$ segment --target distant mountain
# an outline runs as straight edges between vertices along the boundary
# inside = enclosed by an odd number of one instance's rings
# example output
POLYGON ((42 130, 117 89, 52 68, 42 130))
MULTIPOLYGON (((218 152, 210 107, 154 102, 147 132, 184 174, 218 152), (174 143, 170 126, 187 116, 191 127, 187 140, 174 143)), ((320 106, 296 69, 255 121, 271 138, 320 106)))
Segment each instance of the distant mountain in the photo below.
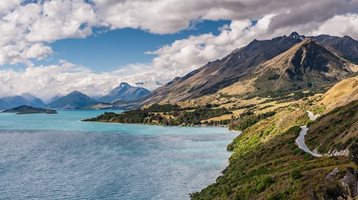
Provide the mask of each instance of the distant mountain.
POLYGON ((9 108, 8 104, 4 101, 1 99, 0 100, 0 109, 5 109, 9 108))
POLYGON ((349 37, 317 36, 306 37, 294 32, 288 36, 284 36, 262 41, 254 40, 246 46, 235 50, 222 59, 210 62, 196 70, 189 73, 183 77, 177 77, 165 85, 153 91, 143 104, 162 102, 167 102, 171 103, 200 97, 217 93, 222 93, 239 95, 246 92, 247 93, 259 90, 295 90, 305 88, 314 88, 329 84, 333 84, 338 81, 352 74, 358 70, 358 65, 353 64, 357 55, 358 42, 349 37), (270 84, 275 84, 272 89, 270 84))
POLYGON ((3 109, 7 109, 19 106, 25 105, 35 107, 44 107, 46 106, 44 102, 40 99, 29 94, 25 94, 21 95, 4 97, 0 98, 0 108, 3 109))
POLYGON ((35 106, 40 107, 45 107, 46 105, 43 100, 28 93, 23 93, 21 96, 25 98, 29 101, 32 102, 35 106))
POLYGON ((341 37, 325 35, 318 35, 320 36, 315 36, 311 38, 319 44, 325 46, 325 47, 334 51, 344 58, 349 60, 356 64, 358 64, 358 41, 357 41, 352 38, 348 36, 341 37))
POLYGON ((90 109, 90 107, 98 103, 97 101, 82 93, 78 91, 74 91, 70 93, 62 97, 61 97, 54 101, 48 104, 48 107, 52 108, 63 109, 90 109))
POLYGON ((109 103, 120 100, 121 101, 132 101, 141 99, 149 95, 150 93, 150 91, 144 88, 140 87, 135 87, 128 84, 129 83, 122 82, 118 87, 114 88, 111 92, 104 96, 98 99, 99 101, 109 103))

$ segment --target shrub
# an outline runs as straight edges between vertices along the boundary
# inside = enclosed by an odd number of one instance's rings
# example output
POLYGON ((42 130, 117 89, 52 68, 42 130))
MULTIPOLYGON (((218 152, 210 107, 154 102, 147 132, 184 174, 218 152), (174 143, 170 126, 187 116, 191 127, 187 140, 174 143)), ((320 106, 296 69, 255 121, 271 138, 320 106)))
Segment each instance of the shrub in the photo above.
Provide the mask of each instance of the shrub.
POLYGON ((302 176, 301 172, 298 170, 296 169, 292 171, 290 175, 291 179, 294 180, 300 179, 302 176))
POLYGON ((358 164, 358 142, 356 138, 356 141, 352 144, 351 145, 349 148, 349 156, 350 160, 352 160, 357 166, 358 164))

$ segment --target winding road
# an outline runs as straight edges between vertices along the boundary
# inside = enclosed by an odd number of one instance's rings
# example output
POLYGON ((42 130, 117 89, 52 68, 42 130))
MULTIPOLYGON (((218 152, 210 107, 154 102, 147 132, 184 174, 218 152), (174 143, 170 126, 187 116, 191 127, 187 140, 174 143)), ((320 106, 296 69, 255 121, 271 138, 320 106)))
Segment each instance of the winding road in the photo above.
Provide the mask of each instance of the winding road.
MULTIPOLYGON (((298 137, 295 141, 299 148, 307 153, 311 154, 313 156, 318 157, 322 157, 323 155, 317 153, 310 150, 305 143, 304 139, 306 134, 307 134, 308 130, 307 126, 301 126, 301 130, 298 137)), ((308 117, 313 121, 314 121, 320 116, 318 115, 314 115, 312 112, 308 111, 307 110, 308 117)))

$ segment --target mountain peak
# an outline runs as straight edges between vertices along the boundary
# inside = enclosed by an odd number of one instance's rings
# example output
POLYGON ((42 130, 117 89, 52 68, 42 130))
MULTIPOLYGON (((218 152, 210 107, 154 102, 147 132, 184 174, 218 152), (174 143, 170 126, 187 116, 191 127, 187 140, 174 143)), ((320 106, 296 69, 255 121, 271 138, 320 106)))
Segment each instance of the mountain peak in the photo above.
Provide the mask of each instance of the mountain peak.
POLYGON ((300 35, 300 34, 294 31, 294 32, 291 33, 288 37, 293 39, 302 40, 306 38, 304 35, 300 35))
POLYGON ((120 87, 130 87, 130 85, 126 82, 121 82, 119 86, 120 87))
POLYGON ((67 95, 72 95, 83 94, 83 93, 77 90, 75 90, 71 92, 67 95))
POLYGON ((135 87, 125 82, 121 82, 120 85, 112 90, 106 95, 99 98, 100 101, 109 103, 117 100, 128 101, 137 100, 142 98, 146 96, 150 93, 150 91, 144 88, 140 87, 135 87))
POLYGON ((48 106, 52 108, 67 109, 79 109, 88 108, 93 105, 97 103, 97 101, 96 101, 85 94, 80 92, 76 90, 75 90, 70 93, 66 95, 55 100, 48 104, 48 106))

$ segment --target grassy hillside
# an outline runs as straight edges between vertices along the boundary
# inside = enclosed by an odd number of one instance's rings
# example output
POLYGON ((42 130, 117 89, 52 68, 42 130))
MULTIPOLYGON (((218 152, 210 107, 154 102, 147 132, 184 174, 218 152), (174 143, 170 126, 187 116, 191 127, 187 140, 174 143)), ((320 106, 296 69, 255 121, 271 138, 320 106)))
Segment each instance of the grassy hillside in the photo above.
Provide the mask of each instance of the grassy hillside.
POLYGON ((338 83, 324 94, 323 98, 320 103, 321 103, 326 106, 328 111, 329 111, 339 106, 341 106, 345 105, 350 102, 358 99, 358 76, 354 76, 356 77, 349 78, 342 81, 338 83))
POLYGON ((320 118, 309 126, 309 130, 306 138, 306 142, 308 146, 312 149, 318 149, 318 152, 323 153, 327 153, 331 150, 337 150, 339 151, 347 149, 356 138, 358 139, 358 99, 344 106, 336 108, 330 112, 320 118))
POLYGON ((222 176, 218 178, 216 183, 211 185, 200 192, 192 194, 192 199, 254 199, 313 199, 324 194, 326 189, 325 178, 327 174, 337 167, 343 171, 354 164, 344 157, 329 158, 331 157, 316 158, 303 152, 296 146, 295 142, 300 130, 299 125, 305 124, 308 120, 304 111, 298 111, 294 108, 290 108, 279 111, 275 116, 262 120, 249 128, 231 144, 228 148, 234 151, 230 159, 230 163, 222 176))

